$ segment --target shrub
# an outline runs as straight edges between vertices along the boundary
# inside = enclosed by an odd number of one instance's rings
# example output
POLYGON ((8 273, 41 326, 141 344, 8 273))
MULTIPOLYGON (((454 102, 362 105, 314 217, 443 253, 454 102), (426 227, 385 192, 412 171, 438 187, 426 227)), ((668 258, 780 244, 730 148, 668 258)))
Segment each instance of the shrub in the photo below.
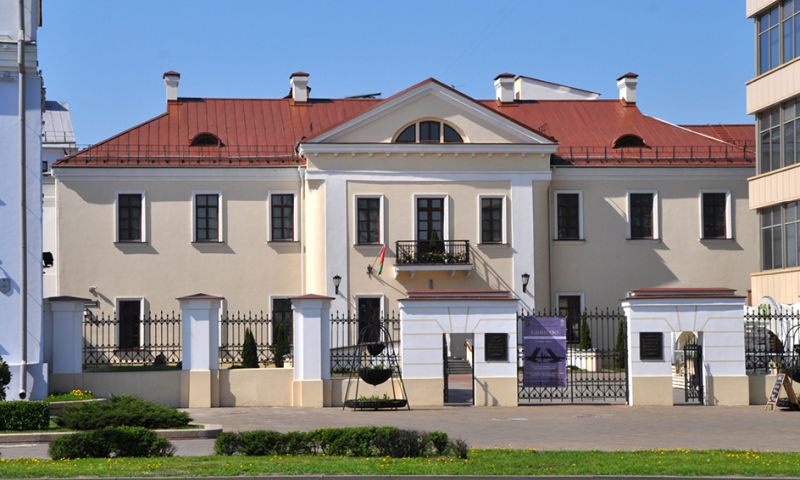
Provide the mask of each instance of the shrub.
POLYGON ((50 444, 49 449, 50 455, 53 459, 76 458, 138 457, 170 456, 176 451, 168 440, 145 428, 139 427, 111 427, 87 432, 80 432, 55 439, 50 444))
POLYGON ((590 328, 588 323, 586 314, 584 314, 581 322, 579 336, 579 348, 583 350, 588 350, 592 348, 592 341, 590 332, 590 328))
POLYGON ((8 365, 0 355, 0 401, 4 401, 6 398, 6 386, 10 383, 11 377, 11 373, 8 365))
POLYGON ((618 329, 616 342, 617 362, 617 367, 621 369, 627 368, 627 351, 625 337, 625 325, 624 321, 621 321, 618 329))
POLYGON ((284 365, 284 357, 290 353, 288 327, 284 322, 278 323, 274 348, 275 367, 282 368, 284 365))
POLYGON ((40 401, 11 401, 7 402, 0 402, 0 430, 15 431, 38 430, 44 430, 49 428, 50 419, 49 410, 49 406, 46 402, 40 401))
POLYGON ((215 445, 215 452, 220 455, 232 455, 238 453, 245 455, 276 455, 317 454, 359 457, 426 457, 447 455, 465 459, 468 453, 467 444, 461 440, 449 441, 447 434, 440 432, 428 433, 389 427, 322 428, 311 432, 295 432, 283 433, 272 431, 254 431, 239 433, 224 433, 217 438, 215 445))
POLYGON ((249 328, 245 330, 244 339, 242 349, 242 364, 243 368, 258 368, 258 355, 256 342, 252 332, 249 328))
POLYGON ((92 402, 70 406, 56 418, 56 422, 59 426, 78 430, 92 430, 106 427, 125 426, 135 426, 153 429, 176 428, 188 425, 191 420, 190 416, 173 408, 163 406, 131 396, 112 396, 109 402, 92 402))
POLYGON ((241 447, 240 436, 237 432, 221 432, 215 442, 214 450, 217 455, 232 455, 239 451, 241 447))

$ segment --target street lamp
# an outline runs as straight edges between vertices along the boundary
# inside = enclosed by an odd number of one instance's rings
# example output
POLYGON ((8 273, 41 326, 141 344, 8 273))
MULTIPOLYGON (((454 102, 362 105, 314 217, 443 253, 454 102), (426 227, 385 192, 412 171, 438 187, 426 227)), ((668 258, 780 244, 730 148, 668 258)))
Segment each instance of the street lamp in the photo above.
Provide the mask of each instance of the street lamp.
POLYGON ((521 275, 522 281, 522 293, 527 292, 527 288, 530 278, 530 274, 526 273, 525 273, 521 275))
POLYGON ((339 293, 339 287, 341 282, 341 278, 338 274, 333 276, 333 282, 335 289, 335 294, 338 295, 339 293))

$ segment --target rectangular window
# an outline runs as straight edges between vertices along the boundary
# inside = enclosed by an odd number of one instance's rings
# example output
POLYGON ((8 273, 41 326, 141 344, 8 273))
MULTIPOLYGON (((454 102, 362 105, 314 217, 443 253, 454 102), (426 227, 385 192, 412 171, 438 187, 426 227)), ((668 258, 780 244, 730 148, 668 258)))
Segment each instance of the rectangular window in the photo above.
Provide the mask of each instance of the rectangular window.
POLYGON ((800 16, 798 12, 800 8, 796 0, 785 0, 759 17, 757 21, 757 73, 761 74, 795 58, 800 54, 800 40, 798 34, 798 26, 800 26, 800 16))
POLYGON ((271 241, 290 241, 294 240, 294 194, 273 194, 270 201, 271 207, 271 241))
POLYGON ((381 235, 381 224, 380 220, 381 214, 381 202, 379 197, 372 198, 357 198, 357 244, 376 244, 380 243, 381 235))
POLYGON ((508 333, 486 333, 484 336, 484 355, 485 361, 508 361, 508 333))
POLYGON ((492 243, 496 244, 503 243, 503 197, 483 197, 480 199, 481 205, 481 237, 480 242, 484 244, 488 244, 492 243))
POLYGON ((219 241, 219 204, 220 196, 217 194, 197 194, 195 197, 195 242, 214 242, 219 241))
POLYGON ((703 193, 701 198, 702 206, 702 239, 723 239, 728 237, 727 230, 727 193, 703 193))
POLYGON ((654 199, 655 195, 652 193, 631 193, 629 196, 629 211, 630 239, 651 239, 655 238, 654 231, 654 209, 655 203, 654 199))
POLYGON ((140 328, 142 315, 141 308, 141 299, 134 299, 130 300, 118 300, 118 345, 120 349, 131 349, 140 347, 140 328))
POLYGON ((290 346, 292 344, 293 332, 293 316, 291 300, 287 298, 272 298, 272 315, 274 332, 273 333, 273 345, 275 339, 282 335, 286 337, 290 346))
POLYGON ((559 315, 566 319, 566 332, 567 342, 571 344, 579 342, 580 323, 582 315, 582 299, 580 295, 568 295, 558 295, 558 307, 559 315))
POLYGON ((142 241, 142 212, 143 196, 140 194, 119 194, 117 199, 118 237, 118 242, 138 242, 142 241))
POLYGON ((781 226, 782 220, 782 206, 776 206, 762 209, 758 212, 761 218, 762 248, 762 268, 765 270, 782 268, 782 230, 781 226))
POLYGON ((785 263, 785 267, 794 267, 798 266, 798 236, 800 233, 800 219, 799 212, 800 208, 797 202, 792 202, 784 205, 784 216, 785 222, 784 226, 785 234, 785 263))
POLYGON ((381 338, 381 297, 362 297, 358 299, 358 338, 360 342, 378 342, 381 338))
POLYGON ((556 217, 557 225, 556 238, 559 240, 577 240, 581 239, 581 195, 578 193, 556 193, 556 217))

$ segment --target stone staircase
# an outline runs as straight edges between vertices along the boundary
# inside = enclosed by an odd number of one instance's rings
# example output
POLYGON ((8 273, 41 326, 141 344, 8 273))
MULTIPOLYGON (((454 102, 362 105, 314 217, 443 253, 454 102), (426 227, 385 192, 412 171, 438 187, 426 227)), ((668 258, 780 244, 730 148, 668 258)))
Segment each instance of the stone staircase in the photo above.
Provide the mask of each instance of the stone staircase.
POLYGON ((472 367, 465 359, 448 358, 448 374, 472 374, 472 367))

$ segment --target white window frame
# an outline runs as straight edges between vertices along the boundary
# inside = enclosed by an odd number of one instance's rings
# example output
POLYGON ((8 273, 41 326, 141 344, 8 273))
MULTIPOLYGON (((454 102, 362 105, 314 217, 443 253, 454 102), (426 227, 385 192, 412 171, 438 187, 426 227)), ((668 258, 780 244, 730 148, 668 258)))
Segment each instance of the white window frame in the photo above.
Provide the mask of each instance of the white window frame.
POLYGON ((385 221, 384 214, 385 196, 381 194, 363 194, 356 194, 353 198, 353 246, 379 246, 385 244, 385 221), (379 198, 379 243, 358 243, 358 199, 368 199, 371 198, 379 198))
POLYGON ((405 131, 409 126, 414 125, 415 129, 415 140, 414 144, 437 144, 437 142, 420 142, 420 123, 425 122, 436 122, 440 124, 440 135, 438 144, 446 144, 444 141, 444 124, 452 128, 458 133, 462 140, 462 143, 468 143, 467 137, 461 128, 457 127, 452 123, 439 118, 431 117, 423 117, 425 118, 420 118, 406 124, 395 133, 392 138, 392 143, 396 143, 397 139, 401 133, 405 131))
POLYGON ((724 238, 729 240, 733 238, 733 228, 732 205, 732 195, 730 190, 715 190, 700 190, 698 197, 699 213, 699 236, 700 240, 722 240, 723 238, 708 238, 704 237, 704 209, 703 200, 704 194, 725 194, 725 236, 724 238))
POLYGON ((552 215, 553 221, 553 238, 557 240, 570 241, 581 241, 585 240, 584 229, 584 213, 583 190, 573 190, 561 189, 559 190, 554 190, 553 195, 553 211, 552 215), (579 198, 579 238, 575 239, 561 239, 558 235, 558 196, 561 194, 577 194, 579 198))
POLYGON ((143 347, 145 342, 144 321, 145 305, 143 296, 120 296, 114 298, 114 302, 116 314, 115 331, 115 344, 118 348, 120 344, 120 310, 119 306, 121 301, 139 301, 139 347, 143 347))
POLYGON ((298 222, 299 209, 298 206, 298 192, 294 190, 271 190, 267 192, 267 241, 277 243, 297 242, 299 237, 299 232, 300 226, 298 222), (283 239, 272 239, 272 232, 271 219, 272 199, 273 195, 293 195, 293 209, 292 213, 293 229, 292 227, 293 235, 291 240, 283 239))
POLYGON ((660 204, 658 190, 650 190, 644 189, 642 190, 631 190, 626 192, 626 208, 627 240, 633 240, 637 241, 642 240, 661 240, 660 217, 660 204), (630 198, 632 194, 653 194, 653 239, 635 239, 631 238, 631 209, 630 198))
POLYGON ((147 220, 146 195, 145 191, 135 190, 122 190, 114 192, 114 243, 129 243, 133 244, 140 243, 148 243, 148 237, 147 220), (142 200, 141 207, 141 239, 138 241, 120 241, 119 236, 119 195, 137 194, 140 195, 142 200))
POLYGON ((449 210, 450 198, 448 194, 440 193, 442 194, 415 194, 412 195, 412 238, 414 241, 418 241, 417 234, 417 199, 422 198, 441 198, 444 200, 443 207, 444 214, 443 223, 443 240, 450 240, 450 226, 449 222, 450 214, 449 210))
POLYGON ((222 191, 206 190, 202 190, 198 191, 192 191, 191 196, 191 210, 190 214, 191 222, 191 242, 196 243, 205 244, 224 243, 224 210, 223 195, 222 191), (204 241, 198 242, 196 236, 196 197, 199 195, 218 195, 218 237, 217 241, 204 241))
POLYGON ((477 198, 477 245, 508 245, 507 224, 508 211, 507 208, 507 195, 503 193, 492 194, 489 193, 485 194, 479 194, 477 198), (493 199, 499 198, 502 200, 501 211, 501 242, 483 242, 482 235, 482 198, 493 199))

